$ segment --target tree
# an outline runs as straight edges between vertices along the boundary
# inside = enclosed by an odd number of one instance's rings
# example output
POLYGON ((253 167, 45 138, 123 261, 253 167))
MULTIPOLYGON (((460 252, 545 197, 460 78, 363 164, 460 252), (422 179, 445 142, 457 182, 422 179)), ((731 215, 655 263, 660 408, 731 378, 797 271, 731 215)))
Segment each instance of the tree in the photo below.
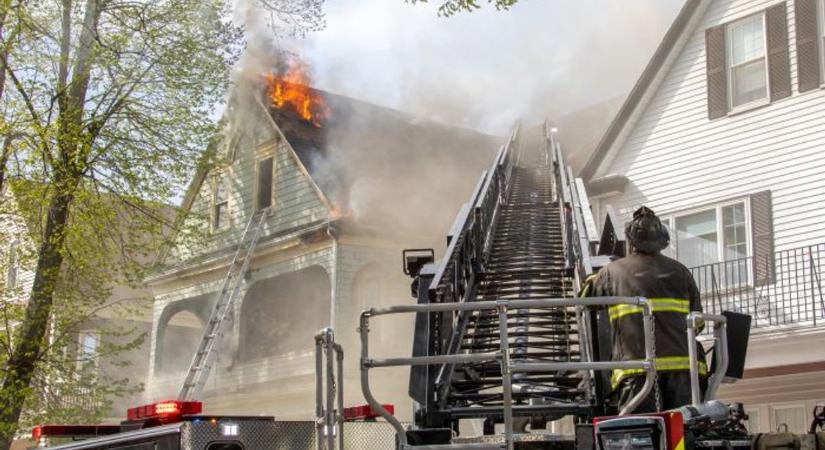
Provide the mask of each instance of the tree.
MULTIPOLYGON (((31 255, 34 277, 27 301, 18 306, 5 303, 4 308, 17 322, 0 375, 0 449, 8 449, 24 410, 34 410, 43 396, 34 394, 37 383, 52 383, 55 378, 49 368, 72 366, 72 356, 60 349, 60 334, 91 318, 107 305, 108 291, 117 283, 139 284, 165 231, 182 222, 160 212, 164 203, 176 199, 198 164, 210 164, 207 144, 217 131, 212 115, 213 107, 224 99, 232 67, 242 48, 242 30, 229 21, 231 15, 225 0, 0 0, 0 96, 2 103, 0 179, 27 182, 25 205, 36 248, 31 255)), ((293 26, 293 31, 322 26, 321 0, 275 1, 262 2, 275 17, 293 26), (305 9, 273 9, 277 5, 304 4, 305 9)))
MULTIPOLYGON (((481 7, 478 0, 443 0, 438 10, 438 14, 441 16, 448 17, 461 12, 471 12, 480 9, 481 7)), ((506 10, 518 2, 518 0, 487 0, 488 4, 493 4, 497 10, 506 10)), ((428 3, 428 0, 407 0, 413 3, 428 3)))

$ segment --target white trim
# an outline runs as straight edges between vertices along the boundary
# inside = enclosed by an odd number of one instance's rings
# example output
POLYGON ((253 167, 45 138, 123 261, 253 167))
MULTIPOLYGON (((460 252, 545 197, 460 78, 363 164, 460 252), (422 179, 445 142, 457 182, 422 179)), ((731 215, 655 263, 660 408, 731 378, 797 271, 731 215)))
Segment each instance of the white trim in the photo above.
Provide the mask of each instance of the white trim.
POLYGON ((725 24, 725 44, 726 56, 725 60, 726 72, 728 116, 734 115, 766 105, 770 103, 771 94, 770 90, 769 69, 767 35, 766 12, 762 10, 742 17, 725 24), (763 40, 763 51, 762 56, 733 65, 731 60, 733 52, 730 28, 738 23, 750 20, 756 16, 761 16, 763 40), (759 61, 759 59, 764 60, 765 97, 758 99, 739 105, 734 106, 733 101, 732 74, 734 68, 741 67, 759 61))

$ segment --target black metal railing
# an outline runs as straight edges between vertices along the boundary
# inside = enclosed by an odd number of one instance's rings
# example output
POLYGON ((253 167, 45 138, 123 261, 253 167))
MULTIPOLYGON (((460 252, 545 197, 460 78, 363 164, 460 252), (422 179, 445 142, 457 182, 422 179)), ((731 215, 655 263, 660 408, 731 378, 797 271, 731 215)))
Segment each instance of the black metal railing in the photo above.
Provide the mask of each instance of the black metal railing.
POLYGON ((701 292, 705 311, 716 314, 727 310, 752 315, 752 329, 761 329, 778 326, 815 326, 825 324, 825 301, 823 287, 825 280, 825 243, 780 251, 761 257, 742 258, 694 267, 690 269, 701 292))
MULTIPOLYGON (((448 235, 448 247, 439 265, 429 288, 429 297, 431 302, 442 303, 462 303, 472 298, 479 276, 484 270, 498 209, 506 197, 515 161, 514 153, 519 133, 518 125, 512 133, 509 140, 500 150, 491 168, 482 174, 469 202, 464 205, 459 212, 448 235)), ((466 312, 455 311, 446 313, 432 324, 432 332, 435 337, 434 354, 457 354, 469 316, 466 312)), ((444 364, 439 367, 437 381, 441 398, 445 398, 453 368, 451 364, 444 364)))
POLYGON ((549 123, 545 123, 546 151, 548 160, 552 161, 556 187, 555 193, 562 206, 560 209, 566 266, 574 275, 574 290, 578 291, 584 281, 593 271, 590 252, 591 242, 597 238, 589 235, 586 225, 585 214, 590 214, 589 208, 584 209, 582 198, 586 199, 586 194, 578 185, 572 171, 572 167, 566 164, 558 141, 551 130, 549 123))

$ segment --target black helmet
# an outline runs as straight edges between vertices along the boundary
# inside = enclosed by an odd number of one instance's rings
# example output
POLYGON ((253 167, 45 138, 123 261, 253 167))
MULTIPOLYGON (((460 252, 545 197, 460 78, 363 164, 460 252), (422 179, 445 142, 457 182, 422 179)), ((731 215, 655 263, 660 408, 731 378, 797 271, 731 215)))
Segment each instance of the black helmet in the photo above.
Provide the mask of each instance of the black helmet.
POLYGON ((666 228, 652 210, 644 206, 634 212, 632 220, 625 225, 625 236, 632 246, 637 252, 649 254, 657 253, 664 249, 669 245, 670 237, 666 228))

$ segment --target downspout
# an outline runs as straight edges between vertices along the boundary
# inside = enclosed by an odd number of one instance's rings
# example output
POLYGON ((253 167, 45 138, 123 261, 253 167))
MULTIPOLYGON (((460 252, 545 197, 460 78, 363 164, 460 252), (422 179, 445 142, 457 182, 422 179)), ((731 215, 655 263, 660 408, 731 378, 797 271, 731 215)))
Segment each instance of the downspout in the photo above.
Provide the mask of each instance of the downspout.
POLYGON ((330 271, 331 292, 330 312, 329 327, 335 329, 336 310, 337 298, 337 283, 338 279, 337 274, 338 252, 339 243, 333 229, 331 222, 328 222, 326 234, 331 238, 333 243, 332 250, 332 261, 330 271))

